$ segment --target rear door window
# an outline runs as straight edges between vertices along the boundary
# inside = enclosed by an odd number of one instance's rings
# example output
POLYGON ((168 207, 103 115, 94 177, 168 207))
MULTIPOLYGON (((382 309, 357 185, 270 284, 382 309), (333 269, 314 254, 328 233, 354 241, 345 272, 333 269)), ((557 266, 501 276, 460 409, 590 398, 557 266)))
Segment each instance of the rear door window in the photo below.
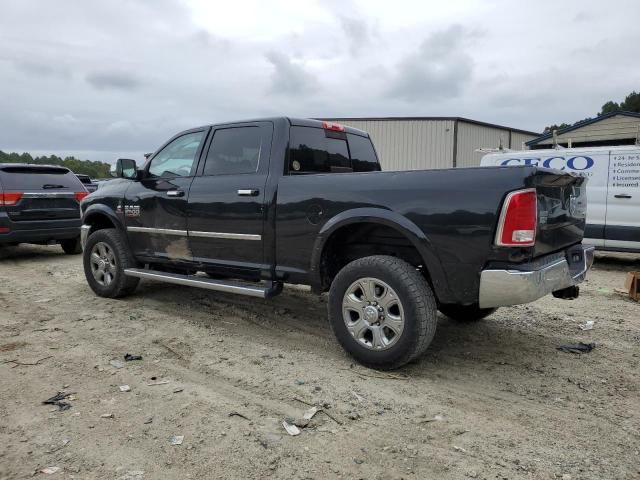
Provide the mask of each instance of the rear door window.
POLYGON ((380 167, 372 144, 369 138, 349 133, 329 131, 320 128, 293 126, 291 130, 288 170, 290 174, 319 173, 337 173, 379 171, 380 167))
POLYGON ((6 191, 32 191, 69 189, 75 191, 81 191, 85 189, 78 178, 72 173, 66 169, 53 167, 52 168, 42 167, 17 166, 0 168, 0 175, 2 185, 6 191))
POLYGON ((254 173, 257 171, 262 145, 262 132, 260 126, 252 126, 248 127, 235 127, 216 130, 206 160, 203 175, 221 175, 254 173))

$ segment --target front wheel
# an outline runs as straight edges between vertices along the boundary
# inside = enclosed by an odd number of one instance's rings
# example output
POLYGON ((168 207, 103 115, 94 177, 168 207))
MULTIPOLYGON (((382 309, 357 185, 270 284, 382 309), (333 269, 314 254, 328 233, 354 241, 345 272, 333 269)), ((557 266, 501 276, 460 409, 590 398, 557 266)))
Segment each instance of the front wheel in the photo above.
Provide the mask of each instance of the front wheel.
POLYGON ((122 297, 133 293, 139 282, 139 278, 126 276, 123 270, 136 267, 135 262, 127 251, 126 242, 123 236, 115 229, 102 229, 93 233, 88 237, 83 256, 83 260, 85 276, 90 287, 98 296, 110 298, 122 297))
POLYGON ((479 308, 477 304, 469 305, 459 305, 451 304, 449 305, 440 305, 439 309, 442 314, 454 320, 461 322, 474 322, 482 319, 494 313, 498 308, 479 308))
POLYGON ((420 356, 427 348, 434 336, 437 323, 437 307, 431 288, 425 279, 412 265, 398 258, 387 256, 370 256, 353 261, 343 268, 333 280, 329 295, 329 321, 336 337, 345 350, 359 362, 370 368, 385 369, 397 368, 420 356))

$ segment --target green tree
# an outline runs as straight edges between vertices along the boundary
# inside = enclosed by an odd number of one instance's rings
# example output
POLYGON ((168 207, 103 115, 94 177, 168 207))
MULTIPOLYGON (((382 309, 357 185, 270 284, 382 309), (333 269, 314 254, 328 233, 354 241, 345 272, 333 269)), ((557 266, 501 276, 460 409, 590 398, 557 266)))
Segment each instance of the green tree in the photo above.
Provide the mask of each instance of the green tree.
POLYGON ((636 112, 640 113, 640 92, 632 91, 634 92, 630 93, 620 105, 620 109, 625 111, 636 112))
POLYGON ((7 153, 0 150, 0 163, 23 163, 36 164, 59 165, 68 168, 75 173, 88 175, 93 178, 100 178, 109 177, 110 164, 104 162, 85 160, 81 160, 71 156, 66 157, 63 159, 55 155, 34 157, 30 154, 26 152, 20 154, 15 152, 7 153))

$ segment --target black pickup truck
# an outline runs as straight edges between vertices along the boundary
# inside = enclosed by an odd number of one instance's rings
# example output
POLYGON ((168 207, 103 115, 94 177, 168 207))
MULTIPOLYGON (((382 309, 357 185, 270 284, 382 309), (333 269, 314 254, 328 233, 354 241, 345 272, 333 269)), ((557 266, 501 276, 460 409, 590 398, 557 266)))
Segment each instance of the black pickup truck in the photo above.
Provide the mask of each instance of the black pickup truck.
POLYGON ((305 119, 271 118, 201 127, 179 133, 151 155, 140 170, 131 159, 119 159, 115 170, 121 179, 110 182, 82 202, 83 220, 84 269, 89 286, 101 297, 119 297, 132 293, 141 278, 266 298, 280 293, 283 283, 310 285, 315 292, 329 292, 329 320, 335 335, 344 348, 361 363, 376 368, 395 368, 421 355, 432 341, 437 323, 437 310, 454 319, 471 320, 483 318, 500 306, 526 303, 550 293, 573 299, 593 260, 593 249, 582 245, 586 205, 584 179, 557 171, 533 167, 506 167, 390 172, 382 172, 368 133, 333 123, 305 119))

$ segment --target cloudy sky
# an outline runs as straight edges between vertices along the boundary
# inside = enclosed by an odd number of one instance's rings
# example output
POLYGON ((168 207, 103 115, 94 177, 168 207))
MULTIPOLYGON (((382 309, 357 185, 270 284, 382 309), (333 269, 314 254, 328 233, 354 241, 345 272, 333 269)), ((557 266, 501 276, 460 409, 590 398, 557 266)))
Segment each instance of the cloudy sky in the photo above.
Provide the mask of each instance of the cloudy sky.
POLYGON ((109 162, 120 155, 134 155, 154 150, 161 142, 182 129, 212 122, 272 115, 311 116, 462 116, 539 132, 546 124, 575 121, 595 114, 606 100, 621 100, 629 91, 640 89, 640 4, 637 0, 577 1, 454 0, 438 1, 319 0, 236 0, 229 2, 201 0, 130 0, 97 2, 81 0, 0 0, 0 150, 68 154, 109 162))

